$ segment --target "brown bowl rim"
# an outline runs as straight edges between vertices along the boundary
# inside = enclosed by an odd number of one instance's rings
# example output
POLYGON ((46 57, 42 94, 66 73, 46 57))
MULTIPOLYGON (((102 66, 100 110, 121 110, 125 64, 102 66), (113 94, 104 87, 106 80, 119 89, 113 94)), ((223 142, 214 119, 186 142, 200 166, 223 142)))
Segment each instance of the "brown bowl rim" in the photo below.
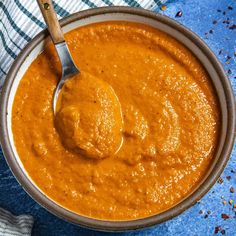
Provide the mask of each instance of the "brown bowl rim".
POLYGON ((14 78, 25 59, 38 43, 49 35, 46 29, 32 39, 21 52, 12 65, 10 70, 7 75, 1 94, 0 115, 0 140, 4 155, 12 172, 20 184, 24 189, 34 200, 53 214, 70 222, 88 228, 101 231, 107 231, 114 232, 121 231, 136 230, 153 226, 169 220, 183 212, 193 205, 198 201, 207 193, 217 180, 224 169, 231 153, 233 147, 235 135, 235 102, 233 92, 229 81, 221 64, 211 50, 197 35, 187 28, 179 23, 166 16, 146 10, 137 8, 116 6, 118 7, 103 7, 82 11, 71 15, 61 20, 60 22, 62 26, 80 19, 87 18, 91 16, 100 15, 108 13, 124 13, 147 17, 171 26, 186 36, 200 48, 208 58, 218 74, 224 89, 227 104, 228 120, 227 133, 222 151, 218 161, 211 173, 200 187, 184 200, 172 208, 159 214, 142 219, 122 221, 114 221, 93 219, 73 213, 58 205, 48 198, 35 187, 27 177, 24 172, 20 167, 15 158, 11 146, 7 126, 7 106, 9 95, 14 78))

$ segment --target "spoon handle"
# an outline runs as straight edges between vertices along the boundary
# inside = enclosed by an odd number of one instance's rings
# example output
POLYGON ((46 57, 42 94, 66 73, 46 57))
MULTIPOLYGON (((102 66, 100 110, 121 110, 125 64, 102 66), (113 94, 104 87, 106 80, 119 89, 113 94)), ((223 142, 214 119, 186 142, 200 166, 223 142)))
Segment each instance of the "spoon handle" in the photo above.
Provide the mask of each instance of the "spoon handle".
POLYGON ((37 0, 39 6, 42 14, 47 25, 53 42, 56 44, 61 43, 65 41, 62 30, 59 23, 57 19, 56 13, 53 6, 52 0, 37 0))

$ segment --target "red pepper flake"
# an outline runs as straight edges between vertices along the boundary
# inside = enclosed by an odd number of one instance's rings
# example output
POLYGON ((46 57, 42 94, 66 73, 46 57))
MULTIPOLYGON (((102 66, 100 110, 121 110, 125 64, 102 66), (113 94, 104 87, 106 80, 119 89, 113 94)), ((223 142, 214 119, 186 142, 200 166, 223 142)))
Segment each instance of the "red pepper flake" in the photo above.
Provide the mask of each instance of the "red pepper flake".
POLYGON ((229 219, 230 217, 226 214, 222 213, 224 214, 221 214, 221 218, 223 218, 225 220, 229 219))
POLYGON ((221 226, 217 226, 216 228, 215 226, 215 230, 214 233, 217 234, 220 230, 221 232, 221 226))
POLYGON ((234 187, 231 187, 230 189, 230 193, 234 193, 235 192, 234 187))
MULTIPOLYGON (((231 176, 228 176, 226 177, 228 181, 229 180, 230 181, 231 180, 231 176)), ((229 64, 229 63, 227 63, 227 61, 226 61, 226 64, 229 64)), ((228 61, 229 62, 229 61, 228 61)))
POLYGON ((228 10, 233 10, 233 7, 232 6, 228 6, 228 10))
POLYGON ((182 17, 183 14, 182 11, 178 11, 175 16, 176 17, 182 17))
POLYGON ((220 184, 224 183, 223 182, 223 180, 220 176, 217 182, 220 184))
POLYGON ((224 235, 225 235, 226 230, 225 232, 225 230, 221 230, 221 234, 224 235))
POLYGON ((236 24, 234 24, 230 26, 229 29, 233 30, 236 29, 236 24))

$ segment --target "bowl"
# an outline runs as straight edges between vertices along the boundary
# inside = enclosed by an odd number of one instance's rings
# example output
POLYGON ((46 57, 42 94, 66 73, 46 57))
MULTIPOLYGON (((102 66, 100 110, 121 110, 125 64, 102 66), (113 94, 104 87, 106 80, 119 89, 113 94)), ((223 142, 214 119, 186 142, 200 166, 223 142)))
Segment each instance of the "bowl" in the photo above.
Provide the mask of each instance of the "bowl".
POLYGON ((93 229, 104 231, 121 231, 134 230, 152 226, 168 220, 178 215, 193 205, 205 195, 217 180, 224 168, 229 158, 233 146, 235 135, 235 105, 234 96, 228 79, 221 65, 214 54, 198 36, 185 27, 165 16, 145 10, 127 7, 103 7, 84 11, 74 14, 62 20, 61 23, 64 33, 81 26, 97 22, 120 20, 142 23, 151 26, 167 33, 185 45, 200 61, 208 73, 216 92, 219 102, 222 123, 220 129, 220 136, 215 155, 211 165, 205 177, 193 192, 179 203, 167 211, 146 218, 126 221, 114 221, 94 219, 79 215, 64 208, 46 196, 34 183, 24 168, 21 162, 14 145, 11 123, 11 116, 13 102, 16 91, 20 81, 25 72, 34 59, 42 52, 45 44, 50 39, 47 30, 43 31, 34 38, 22 51, 13 64, 7 76, 1 95, 0 126, 1 131, 0 138, 3 151, 8 164, 16 178, 28 194, 40 204, 52 213, 70 222, 93 229))

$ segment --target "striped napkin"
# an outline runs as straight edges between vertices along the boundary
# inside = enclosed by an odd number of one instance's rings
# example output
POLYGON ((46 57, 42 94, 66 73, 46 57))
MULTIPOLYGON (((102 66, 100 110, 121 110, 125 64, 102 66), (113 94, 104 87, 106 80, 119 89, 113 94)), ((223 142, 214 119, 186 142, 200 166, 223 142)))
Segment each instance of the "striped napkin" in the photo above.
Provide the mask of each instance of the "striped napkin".
MULTIPOLYGON (((27 43, 39 32, 46 27, 42 16, 37 5, 36 0, 0 0, 0 75, 0 90, 2 86, 7 73, 14 60, 27 43)), ((126 6, 139 7, 151 10, 164 3, 167 0, 92 0, 54 0, 53 3, 59 19, 62 18, 72 13, 90 8, 94 8, 104 6, 114 6, 112 5, 126 6)), ((14 216, 10 213, 0 208, 0 236, 30 236, 33 223, 33 217, 25 215, 18 216, 14 216)))
POLYGON ((9 212, 1 208, 0 209, 0 235, 3 236, 27 236, 31 235, 31 232, 33 224, 33 217, 28 215, 24 215, 16 216, 13 215, 9 212))
MULTIPOLYGON (((5 77, 8 71, 14 60, 27 43, 39 32, 46 27, 42 16, 37 5, 36 0, 0 0, 0 70, 0 87, 1 89, 5 77)), ((58 18, 62 18, 72 13, 90 8, 94 8, 104 6, 114 6, 112 5, 139 7, 151 10, 156 8, 167 0, 68 0, 54 0, 53 3, 58 16, 58 18)))

